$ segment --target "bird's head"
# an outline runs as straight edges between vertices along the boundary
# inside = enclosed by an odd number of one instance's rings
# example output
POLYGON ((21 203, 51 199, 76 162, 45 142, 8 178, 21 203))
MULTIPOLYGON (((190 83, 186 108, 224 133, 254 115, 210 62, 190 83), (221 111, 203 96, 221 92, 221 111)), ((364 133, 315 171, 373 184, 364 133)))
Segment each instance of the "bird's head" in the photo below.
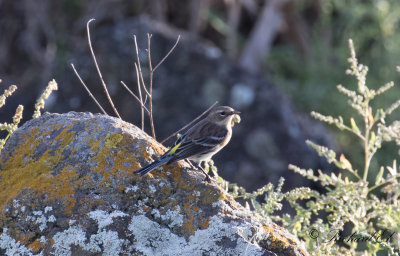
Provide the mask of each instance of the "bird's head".
POLYGON ((237 116, 241 113, 238 111, 236 111, 232 108, 228 106, 219 106, 213 109, 212 109, 207 118, 211 121, 216 123, 220 125, 231 125, 232 121, 232 120, 236 114, 237 116))

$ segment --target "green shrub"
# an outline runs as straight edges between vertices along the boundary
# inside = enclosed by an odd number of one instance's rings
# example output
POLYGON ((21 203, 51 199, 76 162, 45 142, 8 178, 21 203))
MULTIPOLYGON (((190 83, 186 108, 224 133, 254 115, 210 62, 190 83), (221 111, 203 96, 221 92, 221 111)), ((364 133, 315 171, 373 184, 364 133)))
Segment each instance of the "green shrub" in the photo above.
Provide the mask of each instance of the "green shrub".
MULTIPOLYGON (((13 118, 13 122, 11 123, 3 122, 5 123, 0 123, 0 131, 6 131, 7 133, 6 137, 0 140, 0 151, 3 149, 4 145, 8 139, 14 132, 17 128, 22 118, 23 106, 19 105, 16 110, 16 112, 13 118)), ((58 89, 56 81, 54 79, 49 82, 46 88, 35 104, 35 108, 33 118, 38 118, 41 114, 40 110, 44 108, 45 101, 50 95, 52 91, 58 89)), ((6 88, 1 96, 0 94, 0 108, 4 106, 6 101, 6 98, 11 96, 17 89, 17 85, 11 85, 7 90, 6 88)), ((0 81, 1 84, 1 78, 0 81)))
POLYGON ((354 167, 344 155, 338 157, 334 151, 309 141, 306 142, 329 162, 337 166, 340 170, 338 175, 332 172, 308 169, 304 169, 290 164, 289 169, 309 179, 319 183, 324 187, 325 192, 318 192, 306 187, 297 188, 287 192, 282 192, 283 178, 275 189, 271 183, 252 193, 248 193, 242 188, 234 184, 229 184, 219 178, 221 185, 236 198, 243 198, 246 202, 246 206, 251 205, 254 210, 266 218, 276 221, 285 227, 305 243, 306 247, 312 255, 376 255, 380 253, 387 255, 398 255, 400 232, 400 175, 398 166, 395 159, 386 166, 381 166, 378 172, 370 172, 372 159, 383 143, 393 141, 400 146, 400 121, 394 121, 389 125, 386 119, 389 115, 400 106, 400 99, 385 109, 380 108, 373 110, 370 102, 393 87, 393 82, 388 83, 377 90, 369 89, 366 84, 366 78, 368 67, 358 63, 352 41, 348 40, 351 53, 349 60, 350 66, 346 73, 356 78, 358 86, 354 92, 340 85, 336 88, 348 98, 348 102, 360 119, 350 118, 349 122, 345 122, 341 116, 335 117, 323 115, 315 112, 311 113, 314 118, 335 126, 341 130, 348 132, 361 141, 363 156, 363 165, 354 167), (278 211, 282 209, 282 203, 285 199, 297 214, 292 216, 288 214, 280 215, 278 211), (260 202, 255 199, 264 196, 264 201, 260 202))

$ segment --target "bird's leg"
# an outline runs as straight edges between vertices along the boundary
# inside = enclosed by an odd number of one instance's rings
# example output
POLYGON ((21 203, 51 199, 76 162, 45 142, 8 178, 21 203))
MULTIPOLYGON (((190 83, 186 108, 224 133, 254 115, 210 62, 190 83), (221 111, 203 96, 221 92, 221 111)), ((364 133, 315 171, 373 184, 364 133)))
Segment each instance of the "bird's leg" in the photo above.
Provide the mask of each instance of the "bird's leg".
POLYGON ((189 164, 192 169, 199 169, 197 167, 193 165, 191 161, 187 159, 185 159, 185 162, 189 164))
POLYGON ((211 182, 211 179, 207 172, 202 168, 201 163, 202 162, 197 163, 196 162, 194 166, 192 162, 193 161, 191 161, 187 159, 185 161, 194 169, 200 169, 206 176, 205 181, 210 182, 211 182))
POLYGON ((200 163, 197 163, 198 169, 199 169, 205 174, 206 178, 205 177, 204 181, 211 182, 211 179, 209 175, 208 174, 201 165, 202 162, 198 162, 200 163))
POLYGON ((206 176, 206 179, 205 177, 204 181, 211 182, 211 178, 207 172, 203 169, 200 163, 199 162, 199 167, 206 176))

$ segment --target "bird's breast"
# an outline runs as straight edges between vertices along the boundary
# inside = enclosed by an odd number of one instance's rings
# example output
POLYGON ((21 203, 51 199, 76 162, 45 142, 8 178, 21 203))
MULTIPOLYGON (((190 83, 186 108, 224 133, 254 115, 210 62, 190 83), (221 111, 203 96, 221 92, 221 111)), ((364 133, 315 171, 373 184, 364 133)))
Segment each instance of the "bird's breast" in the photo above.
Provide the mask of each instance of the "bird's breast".
POLYGON ((221 148, 227 145, 229 142, 232 136, 232 131, 231 129, 227 129, 227 133, 224 139, 221 144, 221 148))

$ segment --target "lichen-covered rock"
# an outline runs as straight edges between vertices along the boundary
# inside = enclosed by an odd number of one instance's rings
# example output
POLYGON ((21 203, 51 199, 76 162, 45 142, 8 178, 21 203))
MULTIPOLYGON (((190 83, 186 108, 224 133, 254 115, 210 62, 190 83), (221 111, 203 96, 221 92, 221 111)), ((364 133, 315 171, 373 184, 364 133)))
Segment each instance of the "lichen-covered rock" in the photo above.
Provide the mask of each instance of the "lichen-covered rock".
POLYGON ((0 156, 0 255, 278 255, 307 255, 295 238, 282 228, 266 221, 242 207, 216 185, 203 182, 204 176, 201 172, 192 169, 184 162, 162 167, 143 177, 134 175, 134 171, 164 152, 165 148, 136 127, 119 119, 98 115, 71 112, 67 114, 48 114, 28 122, 16 131, 8 141, 0 156))

